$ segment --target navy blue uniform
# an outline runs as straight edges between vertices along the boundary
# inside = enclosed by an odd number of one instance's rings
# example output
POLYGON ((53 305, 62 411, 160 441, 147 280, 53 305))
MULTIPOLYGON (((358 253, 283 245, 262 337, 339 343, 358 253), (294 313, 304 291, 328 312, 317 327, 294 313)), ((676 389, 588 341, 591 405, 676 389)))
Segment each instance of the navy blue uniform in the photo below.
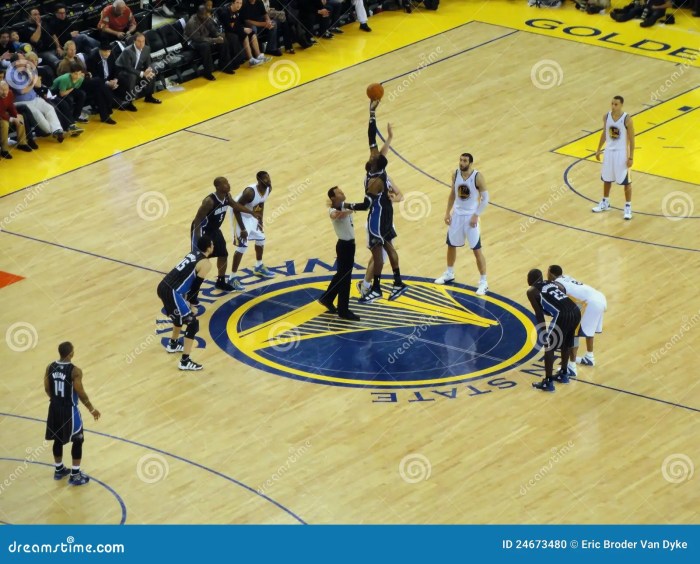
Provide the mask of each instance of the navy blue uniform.
POLYGON ((393 226, 393 204, 389 196, 389 183, 388 176, 385 169, 375 173, 367 173, 365 181, 365 201, 369 200, 369 210, 367 222, 368 240, 368 247, 372 248, 377 245, 381 245, 394 239, 397 235, 393 226), (372 195, 367 192, 368 186, 371 179, 377 177, 381 178, 383 185, 383 189, 379 195, 372 195))
POLYGON ((196 266, 199 261, 206 258, 201 252, 190 253, 172 270, 166 276, 159 284, 157 290, 158 295, 163 302, 165 313, 172 319, 175 326, 181 326, 192 318, 192 312, 186 299, 188 293, 196 277, 196 266))
POLYGON ((539 281, 533 285, 539 292, 540 304, 545 314, 553 318, 547 329, 545 342, 548 348, 552 347, 557 348, 570 348, 574 346, 575 333, 581 319, 580 309, 561 289, 555 282, 539 281), (561 343, 556 342, 561 339, 561 343))
POLYGON ((51 364, 48 370, 48 374, 50 393, 50 400, 45 437, 46 440, 57 441, 62 444, 66 444, 71 441, 83 441, 83 422, 78 407, 79 397, 73 386, 73 363, 56 361, 51 364))
POLYGON ((213 201, 213 208, 202 221, 200 225, 195 225, 193 221, 191 228, 191 238, 192 252, 198 252, 196 244, 198 240, 202 235, 206 235, 212 239, 214 247, 211 257, 227 257, 228 255, 225 238, 222 233, 220 228, 225 218, 228 207, 227 199, 220 201, 215 193, 211 193, 208 197, 213 201))

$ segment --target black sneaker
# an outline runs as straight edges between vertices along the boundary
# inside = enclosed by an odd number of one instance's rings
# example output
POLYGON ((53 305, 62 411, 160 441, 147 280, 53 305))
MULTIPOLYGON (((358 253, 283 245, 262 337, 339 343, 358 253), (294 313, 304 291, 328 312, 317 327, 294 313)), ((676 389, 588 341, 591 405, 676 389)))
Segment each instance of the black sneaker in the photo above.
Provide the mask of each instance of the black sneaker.
POLYGON ((61 470, 55 470, 54 475, 54 480, 58 481, 62 479, 64 477, 71 474, 71 469, 68 469, 70 468, 63 466, 65 467, 61 470))
POLYGON ((348 310, 347 312, 341 313, 338 314, 338 317, 342 319, 353 321, 360 321, 361 317, 357 315, 351 311, 348 310))
POLYGON ((541 382, 535 383, 531 383, 533 388, 548 392, 555 392, 555 388, 554 384, 551 380, 547 381, 543 379, 541 382))
POLYGON ((377 300, 382 298, 382 293, 372 290, 370 292, 364 295, 358 299, 358 303, 366 304, 370 304, 377 300))
POLYGON ((328 302, 321 299, 317 300, 319 304, 326 308, 327 312, 333 314, 337 313, 337 309, 332 302, 328 302))
POLYGON ((330 29, 331 32, 335 34, 343 34, 344 32, 343 30, 337 27, 334 27, 330 29))
POLYGON ((215 284, 215 288, 227 292, 233 292, 235 289, 232 285, 225 281, 225 278, 223 282, 218 280, 215 284))
POLYGON ((178 341, 177 340, 174 344, 170 341, 169 341, 165 348, 168 353, 175 353, 180 352, 184 350, 184 345, 178 341))
POLYGON ((367 23, 363 23, 365 24, 360 24, 359 29, 365 32, 371 32, 372 30, 368 25, 367 23))
POLYGON ((198 371, 203 369, 202 365, 195 362, 190 359, 185 361, 181 360, 178 366, 180 370, 185 371, 198 371))
POLYGON ((393 301, 402 295, 408 290, 408 286, 403 283, 399 286, 395 285, 393 286, 389 297, 389 301, 393 301))
POLYGON ((88 484, 90 480, 89 476, 85 475, 83 472, 79 472, 76 474, 72 474, 72 472, 68 481, 69 485, 80 486, 88 484))

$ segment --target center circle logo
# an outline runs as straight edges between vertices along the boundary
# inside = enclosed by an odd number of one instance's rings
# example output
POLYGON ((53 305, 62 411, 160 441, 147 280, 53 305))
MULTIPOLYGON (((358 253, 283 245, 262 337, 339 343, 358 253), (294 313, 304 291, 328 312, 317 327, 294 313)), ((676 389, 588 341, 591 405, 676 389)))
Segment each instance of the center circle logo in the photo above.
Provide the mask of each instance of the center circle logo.
POLYGON ((536 329, 530 313, 517 303, 498 295, 476 296, 473 290, 461 285, 438 285, 427 279, 403 276, 410 289, 395 301, 383 299, 371 304, 358 304, 353 284, 350 307, 362 320, 350 323, 329 312, 316 301, 328 286, 331 276, 284 280, 235 296, 216 310, 210 321, 210 334, 220 348, 245 364, 276 375, 327 385, 379 388, 407 388, 433 386, 480 380, 512 369, 528 361, 536 352, 536 329))

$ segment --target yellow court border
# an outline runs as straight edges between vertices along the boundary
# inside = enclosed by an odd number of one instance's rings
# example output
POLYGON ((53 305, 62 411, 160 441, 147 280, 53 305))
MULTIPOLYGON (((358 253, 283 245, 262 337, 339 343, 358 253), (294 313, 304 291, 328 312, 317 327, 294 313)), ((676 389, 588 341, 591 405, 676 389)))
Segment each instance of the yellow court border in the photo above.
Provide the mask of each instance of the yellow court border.
POLYGON ((105 126, 96 121, 89 123, 84 134, 76 140, 69 139, 61 145, 42 140, 40 152, 31 154, 17 153, 12 163, 3 162, 0 171, 0 197, 73 171, 163 137, 180 131, 299 86, 473 22, 483 23, 630 53, 694 67, 700 67, 700 39, 680 26, 698 26, 697 18, 680 18, 675 30, 665 25, 642 30, 635 21, 620 25, 606 16, 589 16, 568 5, 559 10, 541 10, 528 7, 524 1, 515 3, 507 0, 487 0, 480 2, 464 2, 444 0, 437 11, 419 10, 410 15, 397 12, 384 12, 372 18, 373 33, 369 34, 359 31, 356 25, 346 27, 346 33, 335 41, 277 60, 262 68, 241 70, 232 78, 222 76, 216 83, 200 79, 186 83, 184 93, 161 92, 157 95, 165 103, 156 107, 138 103, 139 113, 116 112, 117 126, 105 126), (292 80, 276 80, 274 76, 285 76, 285 68, 294 70, 292 80))
MULTIPOLYGON (((255 306, 284 293, 312 288, 317 289, 321 283, 317 281, 279 289, 256 297, 237 308, 226 324, 226 333, 231 344, 244 355, 263 366, 269 367, 284 373, 316 381, 366 387, 373 387, 371 382, 323 375, 292 368, 269 360, 260 356, 254 351, 247 351, 241 345, 241 338, 237 331, 237 326, 242 315, 255 306)), ((376 384, 375 387, 409 387, 431 385, 440 385, 476 379, 506 369, 519 361, 531 353, 537 340, 537 332, 536 328, 527 316, 509 304, 488 295, 479 297, 490 302, 511 313, 526 329, 526 339, 520 350, 508 359, 488 368, 471 373, 443 378, 405 382, 387 381, 376 384)), ((473 291, 453 286, 449 291, 458 292, 466 295, 475 296, 473 291)), ((412 281, 411 284, 432 287, 434 283, 418 281, 412 281)))

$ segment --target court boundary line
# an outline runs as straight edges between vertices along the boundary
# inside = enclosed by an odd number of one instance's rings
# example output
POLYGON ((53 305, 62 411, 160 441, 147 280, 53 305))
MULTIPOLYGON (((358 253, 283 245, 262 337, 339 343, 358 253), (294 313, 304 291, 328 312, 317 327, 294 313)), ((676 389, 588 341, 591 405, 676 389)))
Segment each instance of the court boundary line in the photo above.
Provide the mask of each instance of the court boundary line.
MULTIPOLYGON (((104 482, 93 476, 88 474, 89 478, 103 487, 114 496, 120 505, 121 509, 121 519, 118 525, 123 525, 126 523, 127 515, 127 507, 121 496, 110 486, 104 482)), ((34 464, 54 468, 54 464, 47 463, 39 461, 7 457, 0 457, 0 461, 7 461, 34 464)), ((4 523, 2 520, 0 523, 4 523)))
MULTIPOLYGON (((309 524, 291 510, 286 507, 265 494, 261 493, 244 483, 219 471, 183 457, 140 442, 103 432, 85 429, 84 432, 119 441, 135 446, 140 447, 191 465, 222 478, 239 486, 247 490, 257 496, 274 505, 289 515, 301 524, 305 525, 309 524)), ((45 424, 45 420, 34 417, 4 412, 0 412, 0 416, 16 418, 45 424)))

